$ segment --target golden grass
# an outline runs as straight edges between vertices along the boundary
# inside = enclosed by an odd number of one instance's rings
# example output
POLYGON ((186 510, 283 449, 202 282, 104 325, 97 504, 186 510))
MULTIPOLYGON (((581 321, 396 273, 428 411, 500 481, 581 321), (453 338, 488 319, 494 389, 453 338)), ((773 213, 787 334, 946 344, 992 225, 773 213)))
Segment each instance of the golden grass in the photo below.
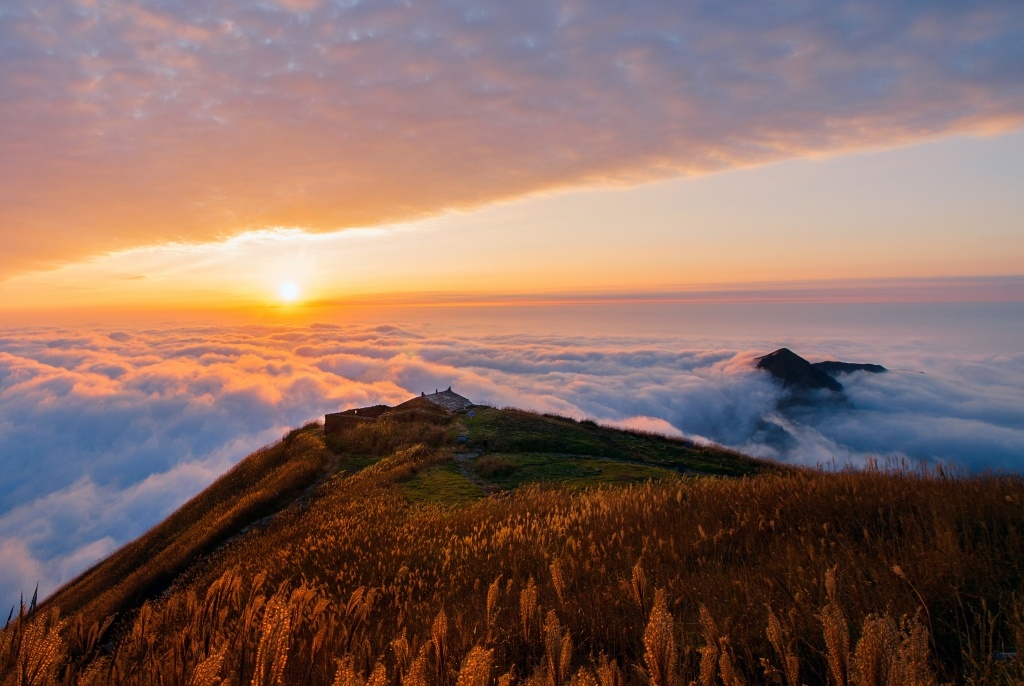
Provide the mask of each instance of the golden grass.
POLYGON ((44 603, 43 608, 59 607, 64 614, 76 614, 88 625, 121 612, 143 599, 161 591, 199 555, 207 553, 255 520, 270 514, 291 501, 296 494, 322 477, 331 460, 321 438, 313 436, 317 427, 312 425, 291 432, 280 442, 262 449, 241 462, 160 524, 138 539, 126 545, 57 591, 44 603))
MULTIPOLYGON (((367 468, 326 481, 304 507, 285 508, 263 529, 254 529, 187 570, 162 597, 151 599, 120 624, 106 648, 93 638, 103 627, 82 628, 80 609, 64 620, 44 611, 0 631, 0 683, 127 684, 343 684, 353 686, 680 686, 684 684, 848 684, 1019 683, 1024 676, 1019 660, 1001 662, 992 654, 1024 648, 1024 540, 1024 485, 1018 477, 983 476, 954 478, 906 471, 841 472, 787 471, 740 479, 678 479, 625 487, 586 489, 532 486, 454 506, 409 503, 400 483, 451 458, 441 438, 426 444, 388 437, 398 447, 367 468)), ((306 432, 302 450, 319 455, 323 439, 306 432)), ((426 428, 406 427, 403 435, 434 436, 426 428)), ((377 449, 391 444, 364 436, 377 449)))

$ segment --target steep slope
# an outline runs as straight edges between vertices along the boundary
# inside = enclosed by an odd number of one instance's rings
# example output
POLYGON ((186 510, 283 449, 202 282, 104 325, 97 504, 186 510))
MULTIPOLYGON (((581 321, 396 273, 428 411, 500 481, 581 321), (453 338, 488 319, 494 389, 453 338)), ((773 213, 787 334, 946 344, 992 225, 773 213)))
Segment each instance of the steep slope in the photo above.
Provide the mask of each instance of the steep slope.
POLYGON ((320 427, 308 427, 290 433, 280 442, 253 453, 146 534, 121 548, 59 589, 42 604, 41 611, 57 606, 66 614, 78 614, 88 623, 125 612, 161 592, 185 569, 254 522, 280 510, 324 476, 334 461, 320 440, 310 435, 320 427))

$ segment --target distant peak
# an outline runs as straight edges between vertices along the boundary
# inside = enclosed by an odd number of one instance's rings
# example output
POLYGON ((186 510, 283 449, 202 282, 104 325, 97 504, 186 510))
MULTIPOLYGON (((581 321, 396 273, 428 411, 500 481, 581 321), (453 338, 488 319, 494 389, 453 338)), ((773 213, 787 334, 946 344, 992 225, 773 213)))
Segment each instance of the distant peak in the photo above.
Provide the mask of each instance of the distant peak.
POLYGON ((763 369, 762 361, 767 364, 773 364, 775 360, 796 360, 810 364, 809 362, 786 347, 782 347, 772 352, 760 357, 756 358, 759 362, 758 367, 763 369))
POLYGON ((790 395, 783 404, 801 404, 813 401, 812 391, 827 390, 840 395, 843 391, 843 385, 832 375, 856 372, 882 373, 887 371, 885 367, 876 364, 839 362, 834 360, 812 363, 787 348, 783 347, 769 354, 756 358, 756 367, 769 373, 781 381, 784 387, 790 390, 790 395))
POLYGON ((808 361, 787 348, 781 348, 757 359, 757 368, 768 372, 781 381, 784 387, 801 391, 807 391, 823 389, 835 392, 842 392, 843 386, 825 371, 817 368, 808 361))

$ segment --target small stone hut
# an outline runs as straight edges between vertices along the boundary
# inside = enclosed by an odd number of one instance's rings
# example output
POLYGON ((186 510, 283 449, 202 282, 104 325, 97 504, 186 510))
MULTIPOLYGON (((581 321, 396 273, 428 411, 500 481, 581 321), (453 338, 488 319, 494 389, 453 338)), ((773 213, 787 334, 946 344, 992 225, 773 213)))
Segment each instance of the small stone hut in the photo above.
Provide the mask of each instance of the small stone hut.
POLYGON ((432 394, 421 393, 421 396, 413 398, 394 407, 383 405, 349 409, 341 412, 325 414, 324 430, 326 435, 340 434, 362 423, 373 422, 385 417, 401 422, 416 421, 439 421, 444 420, 453 413, 462 412, 473 406, 472 401, 456 393, 450 387, 444 391, 436 391, 432 394))

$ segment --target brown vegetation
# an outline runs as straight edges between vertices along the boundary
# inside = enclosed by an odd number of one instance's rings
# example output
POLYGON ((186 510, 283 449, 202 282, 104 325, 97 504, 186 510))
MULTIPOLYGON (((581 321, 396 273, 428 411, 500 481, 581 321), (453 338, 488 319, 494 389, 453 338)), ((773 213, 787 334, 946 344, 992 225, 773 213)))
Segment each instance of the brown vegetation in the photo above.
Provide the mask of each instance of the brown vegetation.
MULTIPOLYGON (((408 503, 398 482, 451 459, 451 446, 435 424, 381 424, 378 435, 353 436, 350 448, 386 455, 362 469, 339 472, 304 503, 288 508, 188 569, 163 596, 144 603, 100 646, 101 625, 82 624, 80 611, 62 620, 52 609, 17 621, 0 633, 0 673, 3 684, 339 684, 354 686, 665 686, 760 683, 874 686, 883 684, 1018 683, 1024 676, 1020 663, 994 655, 1024 647, 1024 515, 1024 485, 1018 477, 952 477, 901 470, 832 473, 789 470, 743 478, 677 478, 627 487, 579 489, 532 485, 453 507, 408 503)), ((307 432, 301 445, 313 455, 323 454, 322 438, 307 432)))
POLYGON ((331 460, 320 439, 313 436, 315 424, 291 432, 281 441, 260 450, 241 462, 159 525, 138 539, 126 545, 55 593, 41 609, 58 606, 65 615, 78 614, 89 624, 116 614, 161 591, 199 556, 208 553, 252 522, 275 512, 323 475, 331 460))

